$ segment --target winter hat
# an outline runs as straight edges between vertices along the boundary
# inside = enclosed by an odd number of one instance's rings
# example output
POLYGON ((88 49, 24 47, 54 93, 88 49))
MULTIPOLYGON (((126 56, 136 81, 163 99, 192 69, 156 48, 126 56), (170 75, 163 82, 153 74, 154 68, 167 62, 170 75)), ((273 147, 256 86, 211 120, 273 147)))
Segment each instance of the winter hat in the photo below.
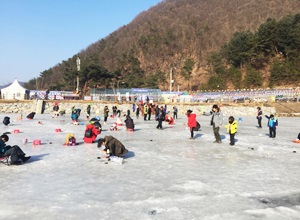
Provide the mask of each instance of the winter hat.
POLYGON ((94 126, 99 128, 100 127, 101 127, 100 123, 96 121, 94 124, 94 126))
POLYGON ((212 108, 219 109, 218 105, 214 104, 212 108))
POLYGON ((5 143, 6 142, 10 139, 9 138, 6 134, 2 134, 0 138, 3 139, 4 139, 5 143))
POLYGON ((98 141, 98 145, 97 145, 99 149, 102 145, 104 141, 105 143, 105 139, 104 138, 100 138, 98 141))

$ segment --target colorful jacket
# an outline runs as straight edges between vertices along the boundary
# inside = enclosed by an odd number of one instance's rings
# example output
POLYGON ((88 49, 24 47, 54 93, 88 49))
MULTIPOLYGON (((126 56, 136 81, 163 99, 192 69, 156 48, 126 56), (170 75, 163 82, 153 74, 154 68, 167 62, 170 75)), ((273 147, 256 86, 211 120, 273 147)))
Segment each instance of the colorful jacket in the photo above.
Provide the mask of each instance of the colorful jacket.
POLYGON ((97 135, 101 133, 101 130, 97 128, 93 125, 92 124, 88 124, 86 127, 85 131, 89 129, 92 129, 92 136, 90 137, 85 137, 84 135, 84 142, 87 143, 92 143, 96 140, 97 136, 97 135))
POLYGON ((230 134, 235 134, 237 132, 238 124, 236 120, 231 124, 229 122, 225 127, 229 133, 230 134))
POLYGON ((186 114, 186 115, 188 118, 188 127, 193 128, 191 127, 196 127, 197 124, 196 119, 196 114, 192 113, 193 114, 186 114))
POLYGON ((147 114, 148 112, 148 108, 146 104, 144 106, 144 112, 142 113, 147 114))
POLYGON ((274 117, 272 118, 266 115, 265 117, 268 119, 268 124, 267 122, 268 127, 272 128, 276 128, 278 125, 278 119, 274 117))

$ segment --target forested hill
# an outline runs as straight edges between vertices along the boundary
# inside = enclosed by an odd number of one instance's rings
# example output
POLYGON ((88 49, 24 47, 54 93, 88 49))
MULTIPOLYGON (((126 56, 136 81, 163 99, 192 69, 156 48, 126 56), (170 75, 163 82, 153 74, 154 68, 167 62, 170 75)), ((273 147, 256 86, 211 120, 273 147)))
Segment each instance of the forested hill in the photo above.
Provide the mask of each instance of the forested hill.
MULTIPOLYGON (((254 32, 270 18, 279 20, 288 15, 293 15, 300 12, 300 0, 165 0, 148 10, 141 13, 129 24, 120 28, 105 38, 91 44, 84 50, 78 53, 81 60, 81 69, 79 73, 80 83, 80 88, 84 94, 92 87, 114 87, 118 85, 124 87, 159 87, 163 89, 168 89, 169 81, 169 73, 172 68, 174 82, 173 86, 177 89, 178 85, 181 89, 199 89, 200 83, 206 83, 214 72, 210 67, 209 58, 214 51, 218 51, 233 37, 234 33, 244 31, 254 32)), ((75 88, 77 54, 50 69, 43 72, 35 79, 30 80, 27 84, 27 88, 48 89, 64 89, 71 90, 75 88)))

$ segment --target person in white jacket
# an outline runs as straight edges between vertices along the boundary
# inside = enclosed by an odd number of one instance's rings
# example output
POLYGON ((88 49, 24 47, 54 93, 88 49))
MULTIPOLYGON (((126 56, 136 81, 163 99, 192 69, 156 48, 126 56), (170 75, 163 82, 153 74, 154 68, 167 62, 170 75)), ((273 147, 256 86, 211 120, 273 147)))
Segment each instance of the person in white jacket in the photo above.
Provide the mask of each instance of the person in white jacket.
POLYGON ((203 112, 203 115, 209 116, 212 115, 211 122, 211 124, 209 125, 213 126, 213 131, 215 138, 214 144, 215 143, 222 143, 220 133, 219 133, 221 126, 222 128, 223 120, 223 115, 221 111, 220 110, 219 106, 215 104, 212 108, 212 111, 208 112, 209 113, 203 112))

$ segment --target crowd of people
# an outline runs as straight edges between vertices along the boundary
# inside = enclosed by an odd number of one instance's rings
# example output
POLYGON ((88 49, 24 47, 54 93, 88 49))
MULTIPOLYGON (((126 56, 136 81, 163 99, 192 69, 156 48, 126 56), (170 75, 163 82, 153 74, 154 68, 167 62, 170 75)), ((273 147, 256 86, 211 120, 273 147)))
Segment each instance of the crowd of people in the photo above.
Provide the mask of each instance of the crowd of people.
MULTIPOLYGON (((104 146, 104 152, 109 156, 124 156, 128 151, 121 141, 110 135, 97 139, 98 135, 100 135, 102 131, 102 127, 100 121, 100 116, 91 117, 92 109, 90 104, 88 104, 86 111, 88 123, 85 127, 83 139, 85 143, 96 143, 99 148, 104 146)), ((132 110, 135 114, 137 121, 141 112, 144 121, 148 121, 153 120, 157 121, 156 129, 163 130, 163 122, 166 122, 167 124, 176 126, 175 122, 178 118, 178 108, 175 106, 172 107, 172 112, 167 110, 167 106, 160 106, 146 101, 145 103, 141 102, 134 104, 132 110)), ((205 112, 199 110, 202 115, 211 117, 210 122, 215 140, 213 142, 218 144, 222 143, 220 132, 223 126, 228 132, 230 139, 229 143, 231 146, 235 145, 235 135, 238 130, 238 123, 234 116, 230 116, 226 125, 224 127, 224 118, 220 106, 213 104, 211 111, 205 112)), ((110 109, 105 105, 103 112, 104 124, 107 124, 108 119, 113 120, 110 131, 119 131, 118 127, 123 126, 123 123, 126 131, 135 131, 135 124, 133 118, 130 116, 131 112, 128 108, 125 114, 121 116, 122 110, 115 106, 112 107, 112 114, 110 115, 110 109), (123 116, 126 118, 123 122, 121 117, 123 116)), ((15 145, 11 147, 5 144, 10 138, 4 133, 0 138, 0 157, 10 157, 10 164, 22 164, 31 158, 26 156, 19 146, 15 145)), ((186 115, 187 119, 187 123, 190 133, 189 139, 194 140, 195 138, 194 132, 200 130, 200 124, 197 120, 197 115, 191 110, 187 110, 186 115)), ((268 120, 267 124, 269 129, 269 138, 276 138, 276 130, 278 126, 278 118, 275 114, 265 115, 268 120)), ((74 107, 72 107, 71 119, 75 125, 78 121, 81 111, 82 110, 74 107)), ((256 119, 258 124, 257 128, 262 130, 262 123, 263 113, 261 108, 257 107, 256 119)), ((68 134, 64 145, 72 146, 76 145, 76 139, 73 134, 68 134)), ((58 103, 54 103, 53 112, 52 117, 57 117, 59 108, 58 103)), ((3 124, 7 126, 10 122, 10 118, 6 116, 3 121, 3 124)), ((30 120, 34 118, 35 112, 31 112, 27 117, 30 120)), ((296 140, 300 141, 300 132, 296 140)))

